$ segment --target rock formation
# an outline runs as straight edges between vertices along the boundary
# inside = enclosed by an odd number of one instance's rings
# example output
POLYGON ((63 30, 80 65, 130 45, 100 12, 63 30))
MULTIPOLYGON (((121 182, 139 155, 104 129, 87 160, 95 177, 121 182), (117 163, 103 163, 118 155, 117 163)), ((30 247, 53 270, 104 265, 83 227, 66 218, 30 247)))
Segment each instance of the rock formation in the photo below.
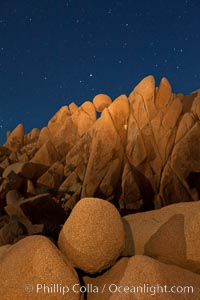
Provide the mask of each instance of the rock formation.
POLYGON ((166 78, 161 79, 159 87, 155 87, 155 82, 153 76, 148 76, 141 81, 128 96, 122 95, 113 101, 109 96, 102 94, 95 96, 92 102, 86 101, 79 108, 73 102, 68 106, 63 106, 41 130, 34 129, 29 133, 24 135, 23 125, 19 125, 10 133, 0 152, 0 171, 2 175, 0 190, 0 209, 4 208, 6 193, 11 189, 16 189, 21 192, 23 197, 32 196, 42 192, 49 192, 54 191, 59 195, 63 194, 62 205, 66 211, 72 209, 76 202, 83 197, 98 197, 110 201, 119 209, 122 214, 128 211, 145 211, 160 207, 177 202, 197 200, 199 198, 200 166, 200 91, 194 92, 187 96, 173 93, 170 84, 166 78), (97 120, 95 111, 100 111, 101 115, 97 120))
MULTIPOLYGON (((183 299, 200 299, 199 285, 200 281, 199 233, 200 211, 199 203, 200 193, 200 89, 186 96, 173 93, 170 84, 164 77, 157 88, 153 76, 148 76, 141 81, 128 96, 121 95, 112 101, 109 96, 102 94, 95 96, 93 101, 86 101, 79 107, 74 103, 62 107, 41 130, 35 128, 25 135, 22 123, 6 135, 7 139, 4 145, 0 147, 0 286, 0 299, 25 299, 26 295, 22 286, 29 280, 33 286, 38 278, 51 284, 55 274, 58 283, 85 285, 92 283, 96 284, 101 288, 104 282, 108 284, 114 283, 121 285, 141 285, 148 281, 150 285, 158 284, 179 285, 193 285, 195 292, 189 295, 181 295, 183 299), (101 114, 97 119, 97 112, 101 114)), ((69 299, 135 299, 150 299, 150 296, 123 294, 104 293, 96 295, 87 290, 84 296, 79 290, 64 298, 69 299)), ((26 299, 47 299, 45 294, 34 294, 26 299)), ((51 294, 48 299, 64 299, 62 295, 51 294)), ((160 295, 155 299, 166 299, 164 295, 160 295)))

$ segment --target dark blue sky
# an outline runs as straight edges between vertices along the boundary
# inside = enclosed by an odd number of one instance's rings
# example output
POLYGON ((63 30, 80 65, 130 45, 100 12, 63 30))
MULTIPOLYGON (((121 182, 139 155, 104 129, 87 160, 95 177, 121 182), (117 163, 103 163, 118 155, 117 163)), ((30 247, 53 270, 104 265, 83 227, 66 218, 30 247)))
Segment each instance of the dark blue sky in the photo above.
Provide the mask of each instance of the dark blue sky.
POLYGON ((194 0, 126 0, 122 1, 66 0, 42 0, 38 1, 22 0, 0 0, 0 127, 1 143, 5 138, 5 131, 13 129, 18 123, 23 123, 27 133, 34 127, 42 128, 51 117, 60 107, 73 101, 80 104, 86 100, 92 100, 95 95, 102 92, 110 95, 113 99, 122 93, 129 94, 135 85, 145 76, 151 74, 155 76, 158 85, 161 77, 166 76, 171 82, 174 92, 182 92, 186 94, 200 87, 200 16, 200 0, 194 0))

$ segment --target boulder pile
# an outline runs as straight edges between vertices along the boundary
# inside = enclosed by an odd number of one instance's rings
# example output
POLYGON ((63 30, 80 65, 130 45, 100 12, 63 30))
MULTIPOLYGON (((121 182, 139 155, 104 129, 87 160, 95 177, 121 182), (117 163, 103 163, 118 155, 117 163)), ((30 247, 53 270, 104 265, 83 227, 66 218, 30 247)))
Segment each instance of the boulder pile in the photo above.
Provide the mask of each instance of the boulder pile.
POLYGON ((164 77, 157 88, 153 76, 148 76, 141 81, 128 96, 122 95, 113 101, 108 95, 102 94, 96 95, 92 101, 86 101, 79 107, 74 103, 62 107, 41 130, 36 128, 25 135, 23 125, 19 124, 12 132, 8 132, 5 144, 0 147, 0 299, 151 299, 150 291, 145 294, 143 290, 133 294, 133 286, 142 285, 193 286, 193 292, 183 293, 157 293, 154 299, 200 299, 200 257, 199 253, 200 195, 200 89, 187 96, 173 93, 170 84, 164 77), (115 291, 115 285, 121 289, 115 291))
POLYGON ((159 87, 155 87, 155 82, 153 76, 147 76, 134 89, 129 96, 122 95, 113 101, 109 96, 101 94, 94 97, 93 102, 86 101, 79 107, 74 103, 63 107, 51 118, 46 127, 40 130, 35 128, 28 134, 24 134, 23 124, 18 125, 13 131, 8 133, 6 142, 0 149, 0 205, 1 211, 6 203, 6 195, 9 190, 18 190, 24 198, 47 192, 57 192, 54 196, 61 197, 63 207, 65 211, 71 210, 77 201, 84 197, 98 197, 112 202, 121 212, 132 211, 144 211, 182 201, 191 201, 199 199, 200 167, 200 91, 194 92, 187 96, 173 93, 170 84, 166 78, 161 79, 159 87), (101 116, 97 119, 97 112, 101 112, 101 116))
POLYGON ((13 245, 5 245, 0 247, 0 299, 4 300, 35 299, 41 300, 48 299, 67 299, 71 300, 96 299, 106 300, 127 299, 152 299, 152 295, 156 299, 162 300, 169 299, 187 299, 196 300, 200 298, 200 276, 199 235, 200 201, 174 204, 158 210, 121 217, 114 205, 105 200, 96 198, 84 198, 77 203, 61 230, 59 235, 57 247, 46 237, 39 235, 34 235, 23 238, 13 245))

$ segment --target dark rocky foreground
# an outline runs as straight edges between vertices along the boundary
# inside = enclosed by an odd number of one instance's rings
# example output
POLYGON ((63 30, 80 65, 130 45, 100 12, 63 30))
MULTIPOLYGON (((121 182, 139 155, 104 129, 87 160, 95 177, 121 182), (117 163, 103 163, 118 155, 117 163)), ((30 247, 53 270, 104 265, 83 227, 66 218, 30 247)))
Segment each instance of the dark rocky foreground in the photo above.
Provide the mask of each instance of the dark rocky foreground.
POLYGON ((194 92, 187 96, 172 93, 171 87, 166 78, 162 79, 159 88, 155 87, 154 77, 148 76, 137 85, 129 96, 122 95, 113 101, 107 95, 97 95, 92 102, 88 101, 77 107, 75 103, 62 107, 41 131, 35 128, 29 134, 24 134, 23 125, 18 125, 12 132, 8 133, 6 142, 0 149, 0 299, 152 299, 151 293, 130 293, 130 287, 144 284, 155 285, 181 286, 190 285, 194 286, 194 293, 167 293, 157 293, 154 299, 200 299, 200 258, 199 254, 200 192, 200 91, 194 92), (110 291, 108 287, 116 288, 111 284, 129 287, 128 292, 110 291), (87 286, 87 293, 79 294, 79 286, 87 286), (24 290, 26 285, 33 286, 33 292, 24 290), (65 285, 65 295, 60 293, 65 285), (42 284, 47 285, 45 294, 42 284), (97 112, 102 114, 97 120, 97 112))

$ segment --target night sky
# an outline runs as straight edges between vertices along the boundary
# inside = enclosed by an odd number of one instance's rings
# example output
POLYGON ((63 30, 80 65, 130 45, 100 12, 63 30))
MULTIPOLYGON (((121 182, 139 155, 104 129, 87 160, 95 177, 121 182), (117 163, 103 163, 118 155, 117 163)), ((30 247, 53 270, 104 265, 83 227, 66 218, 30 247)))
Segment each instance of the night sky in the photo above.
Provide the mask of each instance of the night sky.
POLYGON ((174 92, 190 93, 200 87, 200 0, 194 0, 127 0, 121 1, 67 0, 42 0, 38 1, 28 0, 0 0, 0 142, 5 141, 5 134, 7 130, 12 130, 18 123, 24 123, 26 133, 35 127, 42 128, 61 106, 74 102, 79 105, 86 100, 92 100, 97 93, 106 93, 113 99, 123 93, 128 95, 137 83, 144 77, 150 74, 154 75, 158 86, 160 78, 164 76, 168 78, 172 85, 174 92))

